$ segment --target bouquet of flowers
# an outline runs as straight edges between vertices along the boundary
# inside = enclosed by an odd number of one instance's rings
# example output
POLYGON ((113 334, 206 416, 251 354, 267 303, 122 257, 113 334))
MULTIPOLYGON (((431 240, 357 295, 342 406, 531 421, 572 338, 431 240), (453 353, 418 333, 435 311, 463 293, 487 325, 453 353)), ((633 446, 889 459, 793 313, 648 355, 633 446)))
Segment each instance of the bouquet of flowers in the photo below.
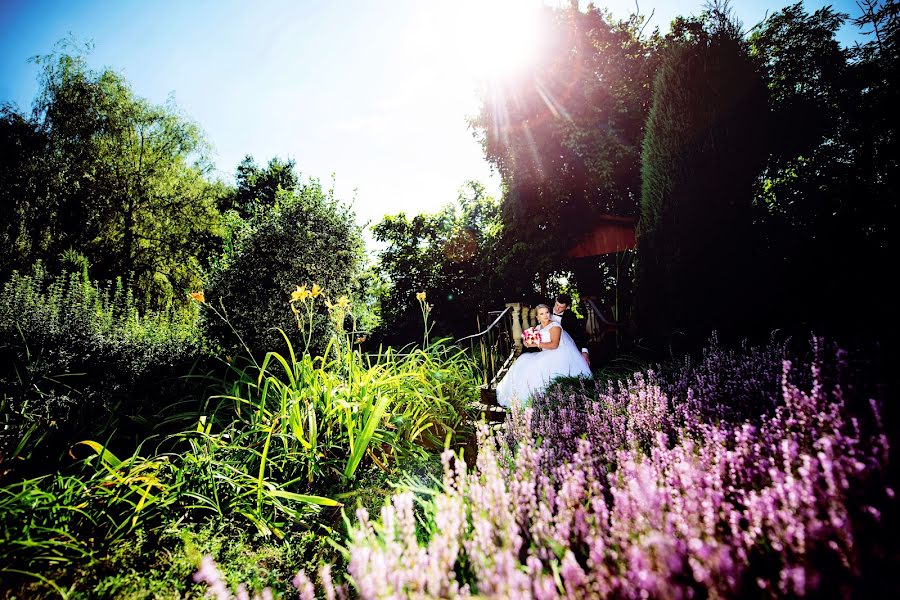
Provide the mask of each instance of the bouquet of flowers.
POLYGON ((523 330, 522 336, 523 344, 527 346, 534 344, 541 341, 541 333, 534 327, 523 330))

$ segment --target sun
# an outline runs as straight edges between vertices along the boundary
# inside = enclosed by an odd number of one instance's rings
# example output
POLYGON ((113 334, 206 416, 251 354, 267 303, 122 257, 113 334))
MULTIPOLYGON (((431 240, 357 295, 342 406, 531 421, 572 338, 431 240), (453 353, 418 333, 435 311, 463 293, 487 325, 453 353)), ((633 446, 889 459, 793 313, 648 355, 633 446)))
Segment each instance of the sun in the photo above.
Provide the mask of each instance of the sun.
POLYGON ((466 58, 475 76, 486 79, 495 79, 515 76, 533 64, 538 55, 541 44, 539 21, 540 13, 538 4, 521 0, 491 0, 479 3, 474 7, 471 16, 472 43, 467 47, 466 58))
POLYGON ((539 55, 542 44, 541 21, 543 2, 532 0, 459 0, 448 4, 440 3, 443 8, 435 24, 437 36, 449 42, 444 47, 447 61, 455 63, 456 67, 480 81, 514 78, 533 65, 539 55))

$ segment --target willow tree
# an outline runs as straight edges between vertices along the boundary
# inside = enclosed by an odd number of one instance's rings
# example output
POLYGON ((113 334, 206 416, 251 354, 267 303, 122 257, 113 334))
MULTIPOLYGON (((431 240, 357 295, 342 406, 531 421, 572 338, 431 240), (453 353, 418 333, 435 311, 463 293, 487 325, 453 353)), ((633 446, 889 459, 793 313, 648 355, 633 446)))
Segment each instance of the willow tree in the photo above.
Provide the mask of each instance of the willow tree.
MULTIPOLYGON (((219 232, 218 198, 225 192, 223 185, 208 181, 210 166, 205 157, 206 146, 198 126, 180 114, 172 101, 160 106, 136 96, 121 75, 109 69, 91 70, 82 54, 61 52, 33 59, 41 67, 40 89, 30 116, 8 108, 3 116, 8 123, 17 123, 18 138, 31 140, 28 157, 18 156, 16 160, 29 164, 24 181, 12 181, 17 218, 27 225, 16 230, 20 261, 25 264, 41 257, 52 264, 65 254, 79 254, 87 260, 94 278, 105 279, 121 275, 130 279, 138 294, 153 304, 165 303, 174 293, 200 285, 205 259, 216 251, 219 232)), ((2 141, 6 148, 18 142, 6 135, 2 141)), ((11 162, 0 166, 0 173, 10 174, 11 162)), ((12 153, 2 152, 4 163, 12 153)))

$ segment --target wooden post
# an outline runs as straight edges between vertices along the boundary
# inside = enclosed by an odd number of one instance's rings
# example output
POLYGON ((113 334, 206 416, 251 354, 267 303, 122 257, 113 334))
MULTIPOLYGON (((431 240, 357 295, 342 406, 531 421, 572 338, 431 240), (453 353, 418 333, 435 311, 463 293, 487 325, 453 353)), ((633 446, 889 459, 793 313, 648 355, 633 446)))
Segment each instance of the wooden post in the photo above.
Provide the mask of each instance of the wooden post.
POLYGON ((600 326, 597 317, 594 312, 590 307, 589 300, 594 300, 595 298, 591 296, 583 296, 582 299, 586 318, 585 331, 589 340, 595 340, 599 332, 600 326))

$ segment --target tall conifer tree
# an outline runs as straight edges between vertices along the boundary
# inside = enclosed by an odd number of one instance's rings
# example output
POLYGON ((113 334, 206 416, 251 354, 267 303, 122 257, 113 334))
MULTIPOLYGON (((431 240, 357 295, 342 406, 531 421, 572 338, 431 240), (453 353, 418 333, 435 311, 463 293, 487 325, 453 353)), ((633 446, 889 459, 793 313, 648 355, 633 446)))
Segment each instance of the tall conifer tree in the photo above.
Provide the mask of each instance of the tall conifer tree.
POLYGON ((667 337, 677 332, 704 337, 711 331, 745 331, 753 309, 750 291, 756 287, 753 260, 755 249, 751 233, 753 188, 765 158, 763 127, 767 108, 766 89, 736 26, 727 20, 717 21, 708 17, 703 21, 676 21, 670 45, 655 81, 653 102, 643 142, 641 216, 639 232, 638 320, 646 335, 667 337))

